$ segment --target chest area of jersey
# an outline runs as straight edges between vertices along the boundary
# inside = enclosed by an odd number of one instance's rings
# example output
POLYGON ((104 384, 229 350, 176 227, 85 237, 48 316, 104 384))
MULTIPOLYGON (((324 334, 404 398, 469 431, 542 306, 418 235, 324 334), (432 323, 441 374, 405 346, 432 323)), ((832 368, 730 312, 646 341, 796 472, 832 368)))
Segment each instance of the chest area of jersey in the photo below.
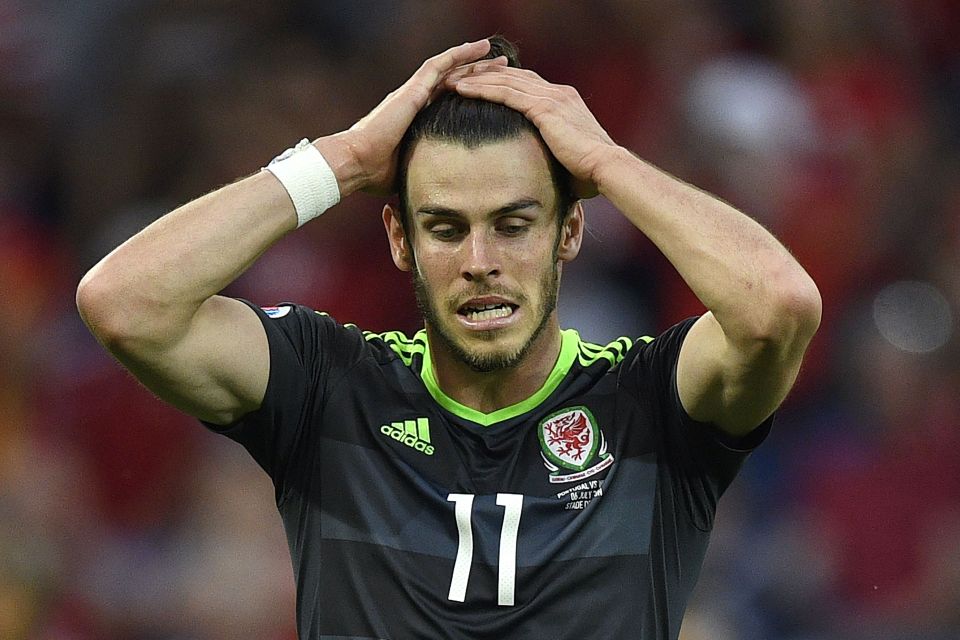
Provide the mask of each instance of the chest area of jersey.
POLYGON ((652 424, 639 403, 624 400, 615 390, 592 388, 586 394, 571 393, 518 415, 486 426, 462 418, 442 408, 427 394, 387 386, 370 395, 332 403, 315 429, 322 436, 310 449, 318 453, 321 481, 314 488, 322 492, 324 509, 345 521, 357 521, 356 527, 388 531, 414 523, 422 530, 424 521, 449 521, 449 512, 469 503, 496 528, 509 504, 520 506, 528 521, 535 518, 545 539, 570 526, 603 526, 604 520, 616 521, 624 536, 618 538, 615 526, 603 534, 613 550, 642 549, 656 485, 656 453, 652 424))
POLYGON ((615 564, 625 556, 641 557, 649 552, 657 479, 656 455, 648 447, 643 418, 634 405, 619 402, 615 394, 571 396, 499 424, 484 426, 457 419, 426 396, 386 390, 375 400, 365 398, 333 404, 315 428, 321 435, 313 448, 319 457, 309 502, 320 509, 320 537, 355 551, 388 557, 378 567, 414 563, 395 577, 411 590, 429 592, 441 602, 482 601, 494 607, 515 605, 555 584, 596 574, 597 562, 615 564), (561 582, 547 576, 575 571, 561 582))
MULTIPOLYGON (((398 472, 440 491, 491 494, 506 492, 542 496, 564 494, 571 501, 589 501, 587 491, 599 489, 618 461, 654 451, 650 430, 639 407, 623 401, 611 392, 565 398, 485 426, 463 418, 443 409, 426 394, 397 393, 386 389, 374 397, 337 403, 327 408, 321 424, 315 425, 324 440, 353 445, 354 455, 376 460, 378 465, 398 472)), ((344 472, 350 475, 351 461, 332 460, 326 455, 324 465, 345 466, 344 472)))

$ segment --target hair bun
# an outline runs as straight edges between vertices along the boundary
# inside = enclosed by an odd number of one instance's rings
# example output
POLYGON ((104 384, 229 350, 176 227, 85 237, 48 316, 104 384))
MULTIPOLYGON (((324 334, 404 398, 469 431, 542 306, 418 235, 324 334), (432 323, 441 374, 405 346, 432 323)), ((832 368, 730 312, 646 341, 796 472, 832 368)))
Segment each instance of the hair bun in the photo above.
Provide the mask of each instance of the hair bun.
POLYGON ((484 59, 493 59, 500 56, 506 56, 508 61, 508 66, 517 68, 521 67, 519 60, 519 53, 517 45, 498 34, 488 38, 490 45, 490 50, 484 59))

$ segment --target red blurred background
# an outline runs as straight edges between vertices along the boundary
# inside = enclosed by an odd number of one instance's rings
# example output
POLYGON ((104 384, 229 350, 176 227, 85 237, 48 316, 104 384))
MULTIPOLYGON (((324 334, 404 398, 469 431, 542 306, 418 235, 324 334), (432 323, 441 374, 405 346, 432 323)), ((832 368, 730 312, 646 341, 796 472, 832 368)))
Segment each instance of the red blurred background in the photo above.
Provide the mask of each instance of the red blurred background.
MULTIPOLYGON (((753 456, 722 503, 709 556, 684 625, 683 640, 944 640, 960 636, 960 148, 960 5, 952 0, 510 1, 369 0, 297 1, 0 0, 0 457, 0 639, 294 639, 292 573, 269 482, 242 450, 156 400, 104 353, 82 326, 73 305, 74 288, 84 271, 130 234, 177 205, 255 170, 293 142, 346 128, 407 77, 422 59, 450 45, 497 32, 519 42, 523 63, 553 81, 575 85, 614 138, 657 165, 730 201, 774 231, 813 275, 824 297, 824 321, 799 381, 767 443, 753 456)), ((416 329, 419 321, 408 280, 390 262, 376 198, 357 196, 277 245, 227 292, 266 305, 294 299, 371 330, 416 329)), ((664 258, 605 201, 586 203, 590 233, 580 258, 564 275, 560 320, 592 341, 657 332, 702 308, 664 258)))

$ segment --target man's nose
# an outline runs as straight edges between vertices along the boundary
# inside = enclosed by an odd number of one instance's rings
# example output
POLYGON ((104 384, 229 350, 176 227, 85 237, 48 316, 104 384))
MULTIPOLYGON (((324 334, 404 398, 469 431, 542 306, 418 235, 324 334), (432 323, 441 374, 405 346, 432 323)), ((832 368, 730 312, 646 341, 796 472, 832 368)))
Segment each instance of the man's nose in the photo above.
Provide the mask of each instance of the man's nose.
POLYGON ((484 232, 471 232, 463 246, 465 252, 462 270, 462 276, 468 281, 482 280, 498 276, 500 272, 499 252, 494 239, 484 232))

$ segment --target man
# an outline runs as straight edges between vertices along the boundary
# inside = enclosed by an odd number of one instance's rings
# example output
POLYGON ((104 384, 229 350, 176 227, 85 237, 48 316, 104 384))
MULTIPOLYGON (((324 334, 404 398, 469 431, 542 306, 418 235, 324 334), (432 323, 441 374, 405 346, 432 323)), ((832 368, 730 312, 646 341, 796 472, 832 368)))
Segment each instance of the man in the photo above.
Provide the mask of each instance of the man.
POLYGON ((84 276, 77 303, 89 327, 116 357, 158 395, 244 445, 272 478, 296 571, 298 628, 302 638, 675 638, 704 555, 717 501, 749 451, 765 437, 774 411, 791 387, 820 316, 820 297, 811 279, 770 234, 733 208, 653 168, 610 140, 573 88, 554 85, 518 66, 510 44, 498 38, 463 44, 426 61, 412 77, 351 129, 284 153, 271 167, 174 210, 123 244, 84 276), (382 214, 396 266, 412 273, 425 324, 417 335, 369 334, 293 304, 264 309, 216 295, 276 240, 354 190, 387 192, 399 190, 400 207, 385 206, 382 214), (656 337, 592 346, 559 325, 555 305, 563 265, 577 256, 585 223, 579 199, 602 193, 663 251, 710 311, 656 337))

